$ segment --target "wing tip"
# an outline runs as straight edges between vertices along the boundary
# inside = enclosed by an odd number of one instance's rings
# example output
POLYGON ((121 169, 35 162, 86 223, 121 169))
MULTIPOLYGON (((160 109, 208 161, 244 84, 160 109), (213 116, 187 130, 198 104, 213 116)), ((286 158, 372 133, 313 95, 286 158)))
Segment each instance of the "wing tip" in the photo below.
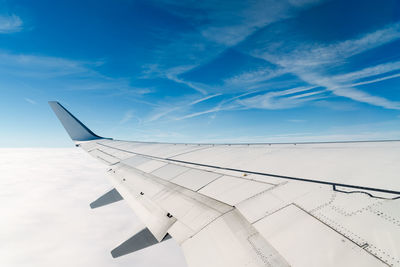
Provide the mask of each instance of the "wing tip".
POLYGON ((89 141, 99 139, 110 139, 99 136, 93 132, 80 121, 63 106, 57 101, 48 101, 48 103, 58 118, 73 141, 89 141))

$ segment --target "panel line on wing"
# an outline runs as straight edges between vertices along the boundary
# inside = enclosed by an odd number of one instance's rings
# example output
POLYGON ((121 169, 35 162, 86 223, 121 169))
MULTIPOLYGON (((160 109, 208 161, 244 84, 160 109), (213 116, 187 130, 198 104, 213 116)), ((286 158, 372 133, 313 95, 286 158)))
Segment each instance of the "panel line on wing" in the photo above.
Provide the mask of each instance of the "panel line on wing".
MULTIPOLYGON (((192 162, 174 159, 160 157, 129 151, 117 148, 116 149, 137 155, 148 157, 155 159, 164 160, 173 162, 186 164, 204 167, 219 169, 223 170, 234 171, 244 173, 268 176, 276 178, 292 180, 304 182, 320 184, 345 187, 362 190, 366 190, 398 195, 400 196, 400 191, 389 190, 385 189, 368 187, 339 183, 331 182, 320 180, 316 180, 304 178, 273 174, 260 172, 233 168, 217 166, 206 164, 192 162)), ((100 145, 112 148, 114 148, 105 144, 97 143, 100 145)))

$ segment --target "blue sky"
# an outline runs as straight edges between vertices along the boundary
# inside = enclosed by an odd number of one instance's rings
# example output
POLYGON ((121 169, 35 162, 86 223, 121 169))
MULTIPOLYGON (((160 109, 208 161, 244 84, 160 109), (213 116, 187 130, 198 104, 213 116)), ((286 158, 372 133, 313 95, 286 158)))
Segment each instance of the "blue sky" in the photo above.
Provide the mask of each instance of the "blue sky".
POLYGON ((99 135, 129 140, 181 142, 267 142, 386 139, 400 139, 400 2, 396 0, 378 1, 267 0, 263 1, 187 1, 165 0, 135 1, 88 1, 0 0, 0 147, 70 146, 71 142, 48 106, 47 101, 58 100, 99 135))

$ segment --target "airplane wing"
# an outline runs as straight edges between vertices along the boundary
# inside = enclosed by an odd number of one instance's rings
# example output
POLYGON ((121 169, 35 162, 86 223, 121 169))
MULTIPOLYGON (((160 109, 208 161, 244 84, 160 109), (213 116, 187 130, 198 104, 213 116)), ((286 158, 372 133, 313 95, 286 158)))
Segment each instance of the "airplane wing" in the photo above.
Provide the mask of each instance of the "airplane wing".
POLYGON ((119 256, 160 242, 171 236, 181 247, 189 266, 239 266, 400 266, 400 141, 263 144, 184 144, 122 141, 97 136, 57 102, 49 103, 77 146, 108 166, 108 174, 114 189, 92 204, 96 207, 122 199, 126 201, 147 227, 115 250, 113 256, 119 256))

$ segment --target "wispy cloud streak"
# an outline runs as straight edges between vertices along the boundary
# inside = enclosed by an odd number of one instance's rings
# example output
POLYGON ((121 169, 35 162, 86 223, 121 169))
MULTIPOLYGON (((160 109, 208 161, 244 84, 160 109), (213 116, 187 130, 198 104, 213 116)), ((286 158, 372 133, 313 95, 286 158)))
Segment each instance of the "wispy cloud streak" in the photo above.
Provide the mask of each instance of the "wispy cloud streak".
MULTIPOLYGON (((172 107, 170 103, 168 104, 164 104, 159 107, 154 109, 154 114, 147 119, 149 122, 158 120, 167 116, 174 112, 183 112, 190 111, 193 105, 194 106, 200 103, 204 102, 222 95, 221 93, 217 93, 219 94, 215 94, 204 97, 199 98, 195 100, 189 100, 193 98, 192 96, 186 97, 181 98, 179 102, 175 103, 174 107, 173 105, 172 107)), ((185 118, 189 118, 197 116, 202 114, 195 115, 193 116, 189 115, 187 115, 176 118, 176 116, 175 115, 174 120, 180 120, 185 118)), ((221 108, 216 108, 215 107, 216 111, 220 109, 221 108)), ((201 114, 209 113, 210 112, 205 112, 201 114)))
POLYGON ((72 60, 65 58, 35 55, 3 53, 0 53, 0 78, 3 80, 14 81, 27 80, 31 86, 35 86, 36 83, 40 84, 45 79, 47 82, 47 86, 56 84, 57 89, 83 91, 112 91, 119 94, 139 96, 147 94, 152 91, 147 88, 139 88, 132 86, 130 78, 119 77, 115 78, 105 75, 96 70, 99 67, 105 63, 102 61, 86 61, 72 60))
POLYGON ((280 91, 267 92, 267 93, 246 98, 237 100, 238 103, 249 108, 272 109, 284 109, 293 108, 310 101, 323 98, 325 96, 315 97, 308 97, 322 93, 326 91, 320 91, 312 92, 301 94, 297 94, 297 93, 309 91, 318 87, 316 85, 311 87, 301 87, 280 91))
MULTIPOLYGON (((255 51, 252 55, 265 59, 278 65, 285 69, 286 73, 293 73, 304 81, 312 85, 324 87, 336 95, 352 99, 352 100, 390 109, 400 109, 399 103, 378 96, 374 96, 362 91, 352 88, 350 84, 345 84, 342 82, 353 79, 365 77, 369 75, 373 75, 398 68, 398 63, 383 65, 350 74, 346 74, 335 78, 321 73, 325 66, 335 64, 343 64, 347 58, 398 39, 400 38, 400 23, 394 23, 374 32, 368 33, 357 38, 343 41, 328 45, 314 44, 301 44, 290 52, 282 53, 277 52, 273 53, 267 49, 255 51)), ((380 81, 376 79, 374 82, 380 81)), ((263 106, 269 106, 264 104, 263 106)))
POLYGON ((134 117, 133 112, 133 110, 129 110, 127 111, 126 111, 124 115, 120 121, 119 120, 119 124, 124 124, 128 122, 134 117))
POLYGON ((19 16, 14 15, 0 15, 0 34, 5 34, 17 32, 21 31, 23 23, 19 16))
POLYGON ((222 95, 222 93, 218 93, 216 94, 210 95, 203 98, 201 98, 190 103, 190 105, 194 105, 205 101, 211 99, 222 95))
POLYGON ((36 105, 37 103, 37 102, 29 98, 25 97, 24 100, 29 103, 33 105, 36 105))
POLYGON ((350 82, 355 81, 359 79, 366 78, 373 76, 379 75, 390 72, 400 70, 400 61, 396 61, 394 62, 390 62, 377 65, 365 68, 357 71, 349 72, 345 74, 333 76, 332 79, 333 79, 337 82, 350 82))
MULTIPOLYGON (((151 64, 152 68, 145 68, 144 73, 149 77, 151 73, 163 77, 180 84, 183 84, 205 95, 223 88, 210 88, 206 84, 197 83, 183 79, 180 75, 196 67, 211 61, 228 48, 233 47, 238 44, 259 29, 277 21, 294 16, 300 11, 325 1, 323 0, 286 0, 282 1, 268 0, 257 0, 249 2, 243 1, 230 1, 228 4, 223 1, 200 1, 153 0, 158 6, 172 13, 189 21, 194 30, 177 36, 176 35, 172 41, 166 37, 167 44, 163 43, 154 53, 154 63, 151 64)), ((232 84, 235 82, 230 82, 231 88, 233 91, 232 84)))
POLYGON ((392 75, 391 75, 375 79, 362 82, 355 83, 351 84, 351 87, 354 87, 369 84, 375 83, 383 81, 400 77, 400 73, 392 75))

